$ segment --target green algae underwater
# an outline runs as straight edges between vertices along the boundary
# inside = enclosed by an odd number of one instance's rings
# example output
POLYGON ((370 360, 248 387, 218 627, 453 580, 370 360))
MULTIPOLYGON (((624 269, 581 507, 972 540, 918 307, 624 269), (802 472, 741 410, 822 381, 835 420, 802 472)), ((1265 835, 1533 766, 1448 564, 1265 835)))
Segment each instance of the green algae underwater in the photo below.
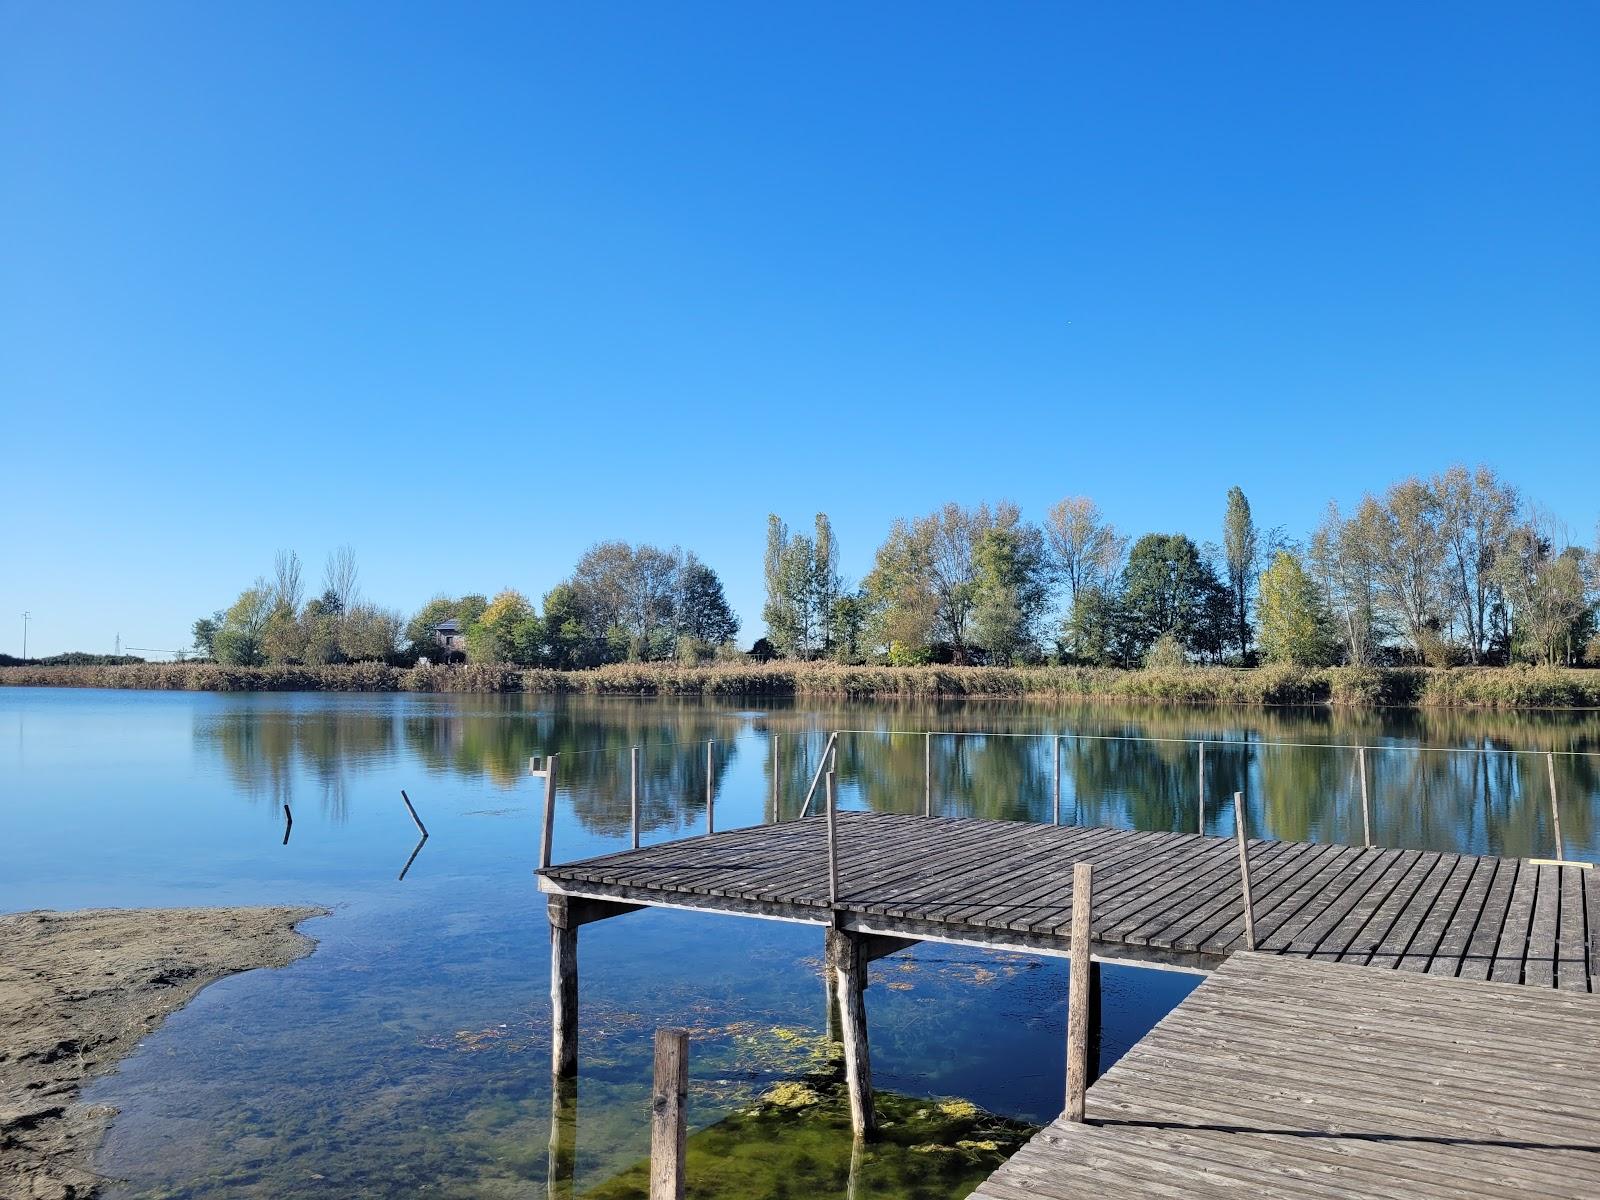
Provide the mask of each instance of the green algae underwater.
MULTIPOLYGON (((875 1095, 881 1130, 871 1142, 857 1144, 851 1137, 848 1103, 838 1083, 794 1082, 776 1087, 758 1104, 689 1136, 685 1150, 686 1196, 698 1200, 785 1200, 846 1195, 856 1200, 949 1200, 965 1196, 1002 1163, 1034 1132, 1035 1127, 989 1114, 964 1100, 923 1100, 881 1091, 875 1095)), ((648 1200, 649 1164, 645 1160, 582 1195, 587 1200, 648 1200)))

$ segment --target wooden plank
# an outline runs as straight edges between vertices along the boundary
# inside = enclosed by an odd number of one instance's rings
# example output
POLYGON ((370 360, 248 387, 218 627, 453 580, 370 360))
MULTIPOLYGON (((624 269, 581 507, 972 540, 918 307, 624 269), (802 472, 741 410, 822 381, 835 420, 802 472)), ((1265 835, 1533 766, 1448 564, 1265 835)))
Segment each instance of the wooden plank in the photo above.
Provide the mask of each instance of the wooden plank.
POLYGON ((1374 851, 1373 871, 1363 877, 1361 885, 1346 892, 1340 901, 1307 925, 1289 946, 1288 953, 1318 955, 1336 958, 1341 955, 1356 932, 1365 927, 1372 914, 1402 881, 1422 856, 1421 852, 1412 850, 1374 851))
MULTIPOLYGON (((1232 839, 1213 838, 1215 849, 1207 865, 1176 889, 1169 889, 1149 904, 1120 918, 1115 935, 1131 944, 1157 944, 1153 939, 1168 938, 1187 928, 1223 903, 1229 889, 1237 889, 1237 849, 1232 839)), ((1258 870, 1268 870, 1280 861, 1304 853, 1301 843, 1270 843, 1252 859, 1258 870)))
POLYGON ((1590 978, 1583 898, 1583 868, 1561 867, 1559 871, 1559 930, 1556 986, 1564 991, 1589 992, 1590 978))
MULTIPOLYGON (((1238 880, 1236 850, 1229 838, 1230 851, 1236 856, 1228 868, 1212 878, 1208 890, 1188 898, 1190 903, 1176 906, 1159 921, 1153 920, 1130 935, 1128 940, 1149 945, 1197 951, 1221 925, 1238 919, 1242 904, 1242 892, 1238 880)), ((1253 851, 1253 862, 1264 888, 1293 875, 1303 860, 1316 854, 1318 848, 1305 843, 1270 843, 1253 851)))
POLYGON ((1375 904, 1358 906, 1349 918, 1330 933, 1318 950, 1319 955, 1366 963, 1393 926, 1402 918, 1416 896, 1438 872, 1445 857, 1436 852, 1416 852, 1407 870, 1384 891, 1375 904))
POLYGON ((1489 977, 1492 981, 1518 983, 1522 982, 1539 868, 1519 860, 1510 898, 1505 916, 1495 948, 1489 977))
POLYGON ((1397 966, 1442 900, 1447 907, 1452 907, 1465 887, 1466 877, 1457 875, 1457 869, 1463 859, 1459 855, 1445 854, 1440 856, 1424 881, 1402 906, 1389 926, 1378 938, 1366 963, 1371 966, 1392 968, 1397 966))
POLYGON ((1492 968, 1519 867, 1519 860, 1499 858, 1490 888, 1456 972, 1458 978, 1470 980, 1488 980, 1492 968))
POLYGON ((1412 957, 1401 964, 1401 969, 1454 976, 1458 973, 1461 961, 1487 901, 1500 860, 1493 857, 1476 857, 1466 861, 1471 863, 1470 879, 1455 907, 1444 922, 1425 962, 1412 957))
POLYGON ((1538 865, 1535 869, 1536 877, 1535 895, 1524 964, 1524 982, 1530 986, 1553 988, 1556 984, 1555 961, 1558 946, 1559 900, 1559 867, 1538 865))
MULTIPOLYGON (((1061 1121, 1043 1131, 973 1193, 999 1200, 1082 1197, 1217 1197, 1251 1194, 1332 1199, 1356 1194, 1408 1198, 1600 1195, 1600 1159, 1592 1133, 1600 1119, 1600 1005, 1551 989, 1523 989, 1272 956, 1231 958, 1088 1091, 1085 1126, 1061 1121)), ((1440 907, 1466 911, 1475 925, 1488 905, 1499 860, 1449 862, 1437 889, 1414 857, 1401 877, 1412 890, 1389 878, 1384 904, 1368 901, 1362 920, 1383 930, 1382 949, 1430 936, 1440 907), (1416 896, 1428 910, 1414 927, 1387 919, 1392 912, 1416 916, 1416 896)))

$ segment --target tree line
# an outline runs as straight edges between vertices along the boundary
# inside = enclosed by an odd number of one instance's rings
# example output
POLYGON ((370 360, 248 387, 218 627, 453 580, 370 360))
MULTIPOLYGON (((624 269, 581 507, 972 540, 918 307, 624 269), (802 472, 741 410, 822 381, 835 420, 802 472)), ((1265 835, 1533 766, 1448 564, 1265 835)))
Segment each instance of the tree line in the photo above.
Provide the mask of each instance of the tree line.
POLYGON ((194 650, 197 656, 232 665, 307 664, 371 661, 405 664, 461 658, 461 652, 442 646, 437 629, 447 621, 455 622, 470 661, 574 669, 624 661, 705 661, 719 654, 730 654, 739 626, 716 573, 690 552, 613 541, 596 544, 581 557, 569 578, 545 594, 541 610, 520 592, 510 588, 495 595, 436 596, 408 619, 397 611, 366 602, 360 595, 355 555, 347 546, 331 553, 325 566, 321 592, 305 599, 301 561, 294 551, 279 552, 272 575, 260 577, 227 608, 193 623, 194 650))
POLYGON ((1232 487, 1221 504, 1220 542, 1197 542, 1185 533, 1124 534, 1087 497, 1069 497, 1051 506, 1040 524, 1027 521, 1016 504, 947 505, 922 517, 895 520, 860 585, 847 588, 837 569, 838 547, 827 515, 817 515, 814 534, 794 534, 777 515, 769 517, 765 566, 767 638, 754 649, 790 658, 829 658, 847 662, 1142 665, 1293 663, 1303 665, 1600 664, 1600 552, 1573 543, 1559 524, 1488 467, 1455 466, 1433 477, 1404 479, 1345 514, 1335 505, 1303 541, 1258 526, 1243 490, 1232 487))
POLYGON ((840 573, 838 540, 826 513, 799 530, 770 514, 764 551, 764 634, 743 652, 733 644, 740 628, 716 572, 688 551, 611 540, 591 547, 538 605, 518 591, 434 597, 410 618, 362 599, 354 554, 346 546, 328 556, 319 593, 306 597, 299 556, 288 550, 228 607, 194 623, 195 653, 234 665, 382 661, 400 664, 460 655, 442 648, 436 630, 454 620, 470 661, 580 669, 609 663, 783 658, 847 663, 1072 664, 1125 667, 1284 662, 1302 665, 1600 664, 1600 552, 1574 543, 1560 525, 1490 468, 1455 466, 1432 477, 1404 479, 1345 513, 1336 504, 1303 540, 1258 525, 1244 491, 1234 486, 1221 501, 1216 542, 1181 533, 1126 534, 1088 497, 1062 498, 1035 523, 1010 502, 950 505, 892 523, 863 579, 853 584, 840 573))

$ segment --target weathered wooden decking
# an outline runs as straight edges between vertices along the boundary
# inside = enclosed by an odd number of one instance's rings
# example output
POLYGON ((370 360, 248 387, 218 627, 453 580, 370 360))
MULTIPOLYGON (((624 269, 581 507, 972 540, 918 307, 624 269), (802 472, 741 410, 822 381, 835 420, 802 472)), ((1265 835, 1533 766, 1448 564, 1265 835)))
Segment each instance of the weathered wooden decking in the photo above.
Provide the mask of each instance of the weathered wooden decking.
MULTIPOLYGON (((838 814, 838 903, 829 905, 826 823, 822 817, 723 832, 542 869, 540 886, 548 892, 635 904, 688 907, 828 925, 841 930, 1065 953, 1069 944, 1073 862, 1092 861, 1096 875, 1092 937, 1096 958, 1211 968, 1243 945, 1242 897, 1236 844, 1232 839, 1173 833, 852 812, 838 814)), ((1589 992, 1596 987, 1600 906, 1592 871, 1511 858, 1321 844, 1251 840, 1251 874, 1257 949, 1271 953, 1454 977, 1589 992)))
POLYGON ((1055 1200, 1091 1196, 1110 1199, 1260 1195, 1292 1197, 1600 1197, 1600 1002, 1591 997, 1358 969, 1260 954, 1241 954, 1225 963, 1088 1090, 1086 1123, 1057 1122, 1040 1133, 974 1193, 975 1200, 1055 1200))

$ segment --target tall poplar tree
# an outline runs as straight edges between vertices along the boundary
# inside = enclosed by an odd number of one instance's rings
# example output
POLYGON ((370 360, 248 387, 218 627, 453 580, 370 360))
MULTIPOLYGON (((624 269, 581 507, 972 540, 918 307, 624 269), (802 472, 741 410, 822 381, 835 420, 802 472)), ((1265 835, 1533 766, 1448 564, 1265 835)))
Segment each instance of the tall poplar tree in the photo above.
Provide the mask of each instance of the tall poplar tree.
POLYGON ((1248 617, 1249 589, 1255 575, 1259 551, 1259 541, 1248 500, 1237 485, 1229 489, 1224 523, 1224 548, 1229 591, 1231 597, 1238 652, 1242 663, 1248 651, 1250 640, 1250 630, 1248 617))

